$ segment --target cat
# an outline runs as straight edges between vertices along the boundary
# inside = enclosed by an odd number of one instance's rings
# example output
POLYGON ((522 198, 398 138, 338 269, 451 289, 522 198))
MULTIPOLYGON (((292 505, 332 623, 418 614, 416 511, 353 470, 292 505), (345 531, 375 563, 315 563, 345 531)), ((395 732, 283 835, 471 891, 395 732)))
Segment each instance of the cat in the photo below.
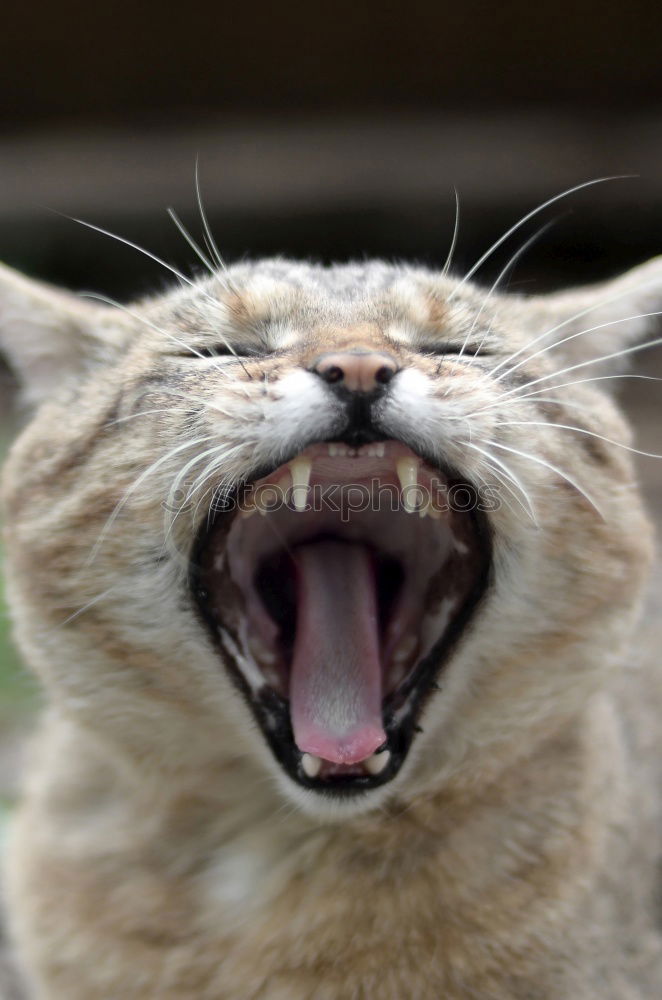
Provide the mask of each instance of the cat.
POLYGON ((279 258, 219 267, 160 296, 124 307, 78 298, 3 268, 0 272, 0 345, 33 412, 6 461, 3 489, 7 582, 16 639, 27 663, 40 679, 47 706, 33 745, 22 802, 13 821, 6 867, 11 934, 30 996, 42 1000, 450 1000, 653 1000, 662 990, 662 951, 657 874, 661 853, 661 684, 653 613, 641 619, 653 549, 651 528, 634 479, 630 431, 613 397, 630 357, 651 337, 662 302, 662 257, 602 285, 528 297, 478 288, 472 277, 377 261, 326 267, 279 258))

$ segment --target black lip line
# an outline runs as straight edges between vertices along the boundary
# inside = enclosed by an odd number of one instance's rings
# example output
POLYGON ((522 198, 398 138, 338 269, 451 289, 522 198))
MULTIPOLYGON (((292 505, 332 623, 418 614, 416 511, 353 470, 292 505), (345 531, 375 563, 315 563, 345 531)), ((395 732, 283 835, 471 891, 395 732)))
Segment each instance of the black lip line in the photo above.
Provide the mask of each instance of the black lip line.
MULTIPOLYGON (((195 599, 195 605, 229 668, 230 677, 258 721, 272 753, 295 783, 332 798, 349 798, 385 784, 395 776, 402 766, 419 727, 417 722, 428 699, 438 687, 438 681, 454 648, 489 589, 492 578, 492 533, 487 515, 474 508, 466 513, 472 518, 480 552, 481 566, 468 597, 426 657, 415 666, 401 686, 384 700, 384 726, 387 736, 386 744, 391 754, 388 764, 379 775, 336 776, 322 779, 310 778, 304 773, 301 764, 302 755, 294 741, 288 702, 265 682, 257 694, 252 690, 239 666, 221 642, 219 622, 205 609, 206 593, 198 580, 202 566, 198 556, 218 515, 230 513, 232 501, 241 488, 269 475, 313 444, 330 442, 329 438, 311 440, 275 466, 266 467, 225 493, 223 507, 212 506, 212 517, 199 533, 190 561, 189 588, 195 599), (400 720, 396 722, 396 713, 402 713, 400 720)), ((475 487, 434 461, 430 461, 419 449, 412 449, 421 459, 451 480, 460 481, 475 493, 475 487)), ((407 441, 384 435, 376 440, 394 440, 411 447, 407 441)), ((237 646, 239 638, 223 625, 237 646)), ((330 443, 343 442, 343 437, 334 437, 330 443)), ((231 526, 233 517, 228 519, 227 532, 231 526)))

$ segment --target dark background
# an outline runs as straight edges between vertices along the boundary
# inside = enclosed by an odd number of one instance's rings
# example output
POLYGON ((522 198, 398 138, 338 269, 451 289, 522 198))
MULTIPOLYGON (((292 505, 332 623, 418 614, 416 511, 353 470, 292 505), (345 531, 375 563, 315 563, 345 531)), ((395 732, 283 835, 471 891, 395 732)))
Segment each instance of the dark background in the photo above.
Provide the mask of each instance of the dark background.
MULTIPOLYGON (((125 297, 161 288, 166 274, 143 256, 55 214, 76 215, 146 246, 182 268, 194 257, 164 212, 171 205, 197 234, 193 173, 198 156, 203 194, 214 232, 226 259, 283 252, 328 260, 376 254, 442 264, 453 228, 455 186, 462 204, 456 269, 461 270, 520 215, 567 187, 595 177, 622 173, 639 175, 592 188, 556 206, 537 222, 561 216, 515 269, 512 286, 525 291, 607 275, 662 250, 661 5, 652 3, 362 3, 256 3, 101 5, 23 3, 5 9, 0 40, 0 258, 31 273, 71 286, 125 297)), ((519 244, 510 240, 483 275, 489 281, 519 244)), ((521 232, 519 243, 536 229, 534 223, 521 232)))

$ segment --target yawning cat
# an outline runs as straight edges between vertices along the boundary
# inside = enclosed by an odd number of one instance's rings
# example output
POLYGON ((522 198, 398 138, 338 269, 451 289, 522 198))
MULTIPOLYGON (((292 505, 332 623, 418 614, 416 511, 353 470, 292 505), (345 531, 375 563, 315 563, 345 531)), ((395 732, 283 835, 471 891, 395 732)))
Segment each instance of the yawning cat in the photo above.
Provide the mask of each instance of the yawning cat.
POLYGON ((661 826, 660 670, 633 639, 650 563, 651 534, 633 478, 629 432, 610 394, 662 308, 662 259, 605 285, 547 296, 513 297, 425 269, 376 262, 327 268, 277 259, 235 265, 128 308, 89 302, 0 270, 0 344, 35 411, 7 460, 4 481, 8 587, 18 646, 43 684, 47 704, 11 839, 7 868, 11 930, 31 997, 48 1000, 654 1000, 662 989, 662 939, 655 905, 661 826))

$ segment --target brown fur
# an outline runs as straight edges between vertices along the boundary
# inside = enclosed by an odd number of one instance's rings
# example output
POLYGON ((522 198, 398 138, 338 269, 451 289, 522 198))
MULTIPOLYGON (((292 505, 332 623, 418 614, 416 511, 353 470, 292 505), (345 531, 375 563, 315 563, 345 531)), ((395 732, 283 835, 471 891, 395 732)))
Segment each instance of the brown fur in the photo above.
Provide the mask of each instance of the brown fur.
MULTIPOLYGON (((492 351, 474 360, 416 352, 434 324, 439 340, 462 344, 484 300, 478 289, 413 269, 362 268, 327 273, 282 261, 232 269, 232 289, 201 286, 133 307, 132 315, 101 309, 81 319, 74 305, 3 271, 0 280, 0 342, 41 406, 14 446, 3 477, 8 579, 16 635, 27 661, 42 680, 49 705, 35 742, 22 806, 14 822, 7 866, 12 932, 34 1000, 493 1000, 653 1000, 662 990, 662 945, 655 898, 660 848, 660 677, 656 662, 634 641, 651 557, 651 532, 638 497, 628 452, 589 433, 628 445, 628 430, 601 382, 555 387, 586 376, 587 369, 545 382, 554 403, 507 396, 514 381, 495 382, 491 367, 541 332, 606 299, 611 302, 554 336, 647 310, 662 299, 662 269, 657 261, 607 287, 540 299, 495 299, 475 333, 492 351), (447 458, 473 481, 503 487, 479 453, 470 451, 461 428, 470 421, 474 441, 491 441, 535 455, 549 466, 496 449, 534 502, 536 525, 513 489, 491 519, 495 549, 492 589, 443 673, 442 689, 429 701, 408 767, 381 799, 333 818, 285 793, 272 761, 190 603, 186 562, 206 509, 186 511, 171 524, 170 549, 164 549, 164 500, 190 455, 185 442, 212 434, 232 448, 222 474, 236 481, 264 449, 273 455, 300 424, 307 382, 290 387, 321 351, 359 344, 389 351, 414 379, 400 412, 417 434, 439 434, 447 458), (173 343, 255 342, 256 325, 271 323, 272 354, 202 363, 173 343), (587 429, 589 434, 563 432, 558 423, 587 429), (13 335, 19 313, 26 330, 13 335), (45 340, 48 325, 62 333, 45 340)), ((644 333, 636 323, 607 329, 609 344, 586 335, 528 362, 517 372, 529 381, 631 344, 644 333)))

